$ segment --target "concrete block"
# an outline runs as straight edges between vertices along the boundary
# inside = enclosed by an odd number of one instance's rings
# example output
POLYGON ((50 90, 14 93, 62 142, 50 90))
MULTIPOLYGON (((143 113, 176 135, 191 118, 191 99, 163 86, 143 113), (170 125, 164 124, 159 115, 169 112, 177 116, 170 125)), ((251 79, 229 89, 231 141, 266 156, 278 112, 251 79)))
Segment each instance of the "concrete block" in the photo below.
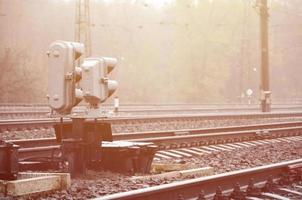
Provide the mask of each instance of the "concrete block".
POLYGON ((27 179, 24 179, 12 181, 8 181, 6 184, 6 194, 9 195, 14 196, 18 196, 35 193, 53 190, 60 189, 61 184, 60 183, 60 177, 58 176, 44 176, 40 177, 27 179))
POLYGON ((206 167, 202 168, 199 168, 186 170, 174 171, 158 174, 146 176, 139 176, 131 177, 130 180, 140 180, 157 179, 164 179, 164 178, 168 179, 177 177, 194 175, 199 176, 206 176, 213 175, 214 173, 214 169, 211 167, 206 167))
POLYGON ((1 193, 12 196, 20 196, 29 194, 42 192, 54 190, 65 190, 69 188, 71 184, 70 175, 69 173, 30 173, 22 172, 18 174, 18 180, 10 181, 0 181, 0 193, 1 193))
POLYGON ((157 179, 162 179, 167 178, 167 179, 176 177, 180 177, 181 175, 179 171, 171 171, 173 172, 168 172, 160 174, 151 175, 147 176, 135 176, 130 178, 130 180, 142 180, 157 179))
POLYGON ((151 172, 157 172, 155 173, 162 172, 177 171, 189 169, 193 167, 192 164, 187 164, 189 163, 183 164, 160 164, 152 163, 151 168, 151 172))
POLYGON ((24 172, 20 172, 18 175, 21 179, 37 177, 46 176, 59 176, 60 178, 61 185, 61 189, 64 190, 68 189, 71 185, 71 181, 70 174, 68 173, 32 173, 24 172))
POLYGON ((214 169, 211 167, 202 167, 204 168, 199 168, 186 170, 180 171, 180 174, 183 176, 188 176, 192 175, 201 176, 206 176, 213 175, 214 173, 214 169))

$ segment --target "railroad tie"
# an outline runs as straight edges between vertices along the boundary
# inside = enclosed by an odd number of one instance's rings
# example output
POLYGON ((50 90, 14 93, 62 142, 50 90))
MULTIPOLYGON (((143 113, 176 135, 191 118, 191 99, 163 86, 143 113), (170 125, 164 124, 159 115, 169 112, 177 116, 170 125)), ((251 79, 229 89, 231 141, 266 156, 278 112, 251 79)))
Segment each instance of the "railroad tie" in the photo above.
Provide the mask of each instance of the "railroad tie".
POLYGON ((274 143, 277 143, 282 142, 276 139, 271 139, 270 141, 274 143))
POLYGON ((271 143, 269 144, 275 143, 277 142, 273 139, 267 139, 263 141, 267 142, 271 143))
POLYGON ((199 152, 191 148, 192 149, 182 149, 182 151, 184 151, 188 153, 192 153, 191 154, 199 156, 204 155, 204 153, 199 152))
POLYGON ((155 156, 155 158, 164 159, 171 159, 171 157, 164 155, 160 153, 156 153, 155 156))
POLYGON ((264 200, 262 198, 252 197, 246 197, 246 200, 264 200))
POLYGON ((260 140, 262 141, 258 140, 258 142, 261 142, 263 144, 273 144, 269 141, 271 140, 260 140))
POLYGON ((230 150, 234 150, 236 148, 228 146, 222 144, 217 146, 223 148, 230 150))
POLYGON ((257 145, 250 142, 244 142, 242 143, 248 145, 253 146, 257 146, 257 145))
MULTIPOLYGON (((281 140, 280 139, 280 138, 276 138, 273 140, 280 142, 285 142, 281 140)), ((296 141, 298 140, 292 139, 290 140, 292 141, 296 141)))
POLYGON ((300 141, 302 139, 301 136, 292 136, 291 138, 295 139, 296 141, 300 141))
POLYGON ((251 142, 259 145, 265 145, 269 143, 265 142, 259 140, 257 141, 253 141, 251 142))
POLYGON ((253 147, 258 146, 254 144, 249 142, 242 142, 242 144, 247 145, 249 147, 253 147))
POLYGON ((296 141, 301 141, 302 139, 302 137, 300 136, 299 136, 294 137, 298 140, 296 141))
POLYGON ((279 188, 279 190, 284 191, 288 193, 294 194, 295 195, 302 196, 302 193, 297 191, 292 190, 285 188, 279 188))
POLYGON ((277 139, 283 142, 291 142, 291 141, 285 138, 279 138, 277 139))
POLYGON ((166 151, 158 151, 158 153, 168 156, 176 158, 181 158, 184 156, 181 156, 181 155, 166 151))
POLYGON ((295 139, 297 138, 291 137, 286 138, 291 141, 295 141, 294 142, 299 140, 295 139))
POLYGON ((262 140, 257 142, 261 142, 265 144, 271 144, 270 140, 262 140))
POLYGON ((206 154, 211 154, 212 152, 205 150, 204 150, 200 148, 192 147, 194 148, 189 148, 198 152, 200 152, 206 154))
POLYGON ((212 151, 216 152, 220 151, 219 150, 205 146, 203 147, 201 147, 201 149, 212 152, 212 151))
POLYGON ((272 198, 279 200, 291 200, 288 198, 277 194, 269 193, 264 192, 266 193, 261 193, 261 195, 265 197, 272 198))
POLYGON ((168 150, 168 152, 176 153, 177 154, 181 155, 185 157, 192 157, 192 155, 181 151, 184 149, 179 149, 177 150, 168 150))
POLYGON ((237 145, 248 148, 252 146, 250 146, 245 144, 243 144, 239 142, 240 143, 234 143, 237 145))
POLYGON ((302 136, 296 136, 296 138, 299 138, 297 139, 302 140, 302 136))
POLYGON ((233 144, 224 144, 227 146, 233 147, 233 148, 237 149, 240 148, 238 149, 242 148, 243 148, 243 147, 233 144))
POLYGON ((223 148, 216 145, 212 145, 208 147, 213 148, 218 150, 221 151, 230 151, 230 149, 223 148))
POLYGON ((302 189, 302 186, 300 185, 296 185, 293 187, 300 189, 302 189))

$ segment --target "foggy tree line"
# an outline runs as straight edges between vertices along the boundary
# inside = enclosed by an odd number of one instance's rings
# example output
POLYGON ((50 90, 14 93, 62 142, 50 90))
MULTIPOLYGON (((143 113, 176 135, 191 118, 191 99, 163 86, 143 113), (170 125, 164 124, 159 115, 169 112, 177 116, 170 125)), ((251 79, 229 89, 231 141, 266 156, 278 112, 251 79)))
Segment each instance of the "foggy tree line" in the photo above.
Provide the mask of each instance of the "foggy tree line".
MULTIPOLYGON (((257 104, 259 96, 259 19, 256 1, 248 0, 198 0, 187 1, 175 0, 163 0, 161 5, 155 5, 151 0, 131 1, 108 1, 96 0, 91 2, 91 17, 92 51, 94 55, 118 57, 119 63, 119 68, 113 71, 113 78, 119 81, 119 88, 115 95, 121 99, 121 103, 176 103, 247 102, 246 89, 253 89, 252 101, 257 104)), ((41 2, 37 0, 27 2, 20 0, 0 0, 0 65, 1 69, 0 78, 0 102, 46 102, 47 86, 47 58, 45 54, 50 43, 57 39, 74 41, 75 0, 63 1, 50 0, 41 2)), ((302 1, 271 0, 269 6, 270 17, 269 22, 270 70, 272 95, 273 101, 296 99, 300 99, 302 95, 301 89, 302 83, 300 79, 302 59, 302 23, 300 19, 302 15, 302 1)))

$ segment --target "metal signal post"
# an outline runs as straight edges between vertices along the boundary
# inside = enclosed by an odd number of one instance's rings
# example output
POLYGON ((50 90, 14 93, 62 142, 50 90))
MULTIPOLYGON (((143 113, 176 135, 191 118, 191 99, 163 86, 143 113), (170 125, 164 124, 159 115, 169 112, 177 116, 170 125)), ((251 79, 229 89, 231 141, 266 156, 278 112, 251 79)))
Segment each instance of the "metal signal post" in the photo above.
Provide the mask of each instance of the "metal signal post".
POLYGON ((83 43, 85 46, 85 57, 91 56, 91 34, 90 25, 91 27, 90 20, 90 0, 76 0, 76 10, 75 15, 76 13, 75 20, 75 40, 76 42, 83 43))
POLYGON ((269 88, 269 56, 268 35, 268 17, 269 17, 267 4, 267 0, 258 0, 258 4, 260 11, 260 42, 261 62, 261 81, 260 86, 261 98, 261 111, 264 112, 270 112, 271 108, 271 99, 270 101, 271 92, 269 88))

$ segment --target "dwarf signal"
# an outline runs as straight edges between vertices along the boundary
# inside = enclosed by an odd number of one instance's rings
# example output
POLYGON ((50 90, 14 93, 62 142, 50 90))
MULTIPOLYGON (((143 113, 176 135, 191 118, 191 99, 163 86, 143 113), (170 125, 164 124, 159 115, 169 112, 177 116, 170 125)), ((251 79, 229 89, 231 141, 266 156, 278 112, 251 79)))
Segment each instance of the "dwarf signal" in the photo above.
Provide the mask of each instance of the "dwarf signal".
POLYGON ((49 73, 48 97, 49 105, 53 110, 61 114, 66 114, 70 113, 72 108, 78 104, 83 99, 90 104, 91 107, 96 108, 115 92, 118 85, 117 81, 109 79, 109 74, 117 66, 117 58, 98 57, 84 58, 82 63, 78 66, 76 64, 84 51, 84 45, 76 42, 56 41, 50 45, 49 50, 47 53, 48 57, 49 73))

